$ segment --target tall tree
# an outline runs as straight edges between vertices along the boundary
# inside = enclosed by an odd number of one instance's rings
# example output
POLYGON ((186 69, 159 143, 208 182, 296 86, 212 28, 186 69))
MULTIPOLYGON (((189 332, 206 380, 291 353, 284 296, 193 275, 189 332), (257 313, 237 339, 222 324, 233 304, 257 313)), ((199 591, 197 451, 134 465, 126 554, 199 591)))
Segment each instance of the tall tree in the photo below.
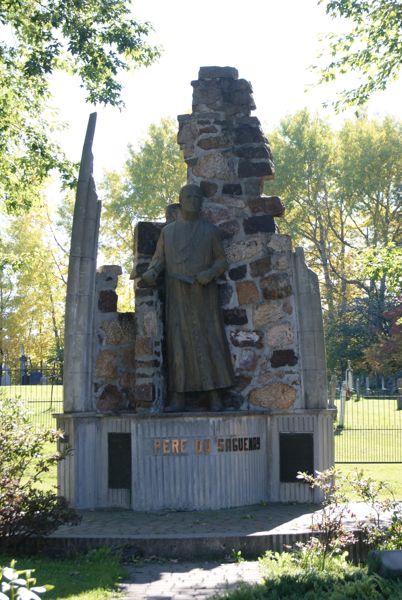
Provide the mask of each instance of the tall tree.
POLYGON ((62 358, 62 347, 65 286, 67 263, 63 259, 61 249, 55 243, 50 230, 46 207, 36 201, 29 217, 19 215, 8 218, 1 244, 0 252, 0 353, 5 360, 15 365, 22 345, 34 364, 45 363, 50 356, 62 358))
POLYGON ((331 59, 320 72, 320 82, 332 81, 346 74, 353 74, 354 79, 358 78, 358 85, 351 89, 345 89, 339 95, 339 100, 334 103, 337 109, 351 105, 361 105, 366 103, 372 93, 379 90, 384 90, 390 81, 396 79, 400 72, 402 61, 402 5, 400 0, 320 0, 326 7, 327 14, 334 18, 347 18, 351 25, 350 30, 346 33, 341 35, 333 34, 329 35, 329 51, 331 59))
POLYGON ((173 119, 165 118, 158 124, 150 125, 147 137, 137 151, 132 147, 128 148, 129 155, 121 174, 114 172, 107 173, 102 186, 104 201, 101 223, 101 247, 106 259, 118 262, 130 273, 132 267, 134 227, 140 219, 159 220, 164 216, 166 206, 177 201, 180 188, 186 181, 186 167, 176 141, 177 125, 173 119))
POLYGON ((384 313, 395 298, 396 281, 398 273, 395 263, 401 224, 400 186, 402 179, 402 148, 401 123, 390 118, 380 121, 363 118, 345 122, 340 131, 334 131, 318 117, 311 117, 307 111, 302 111, 283 121, 278 129, 269 135, 276 160, 277 176, 275 181, 267 183, 267 191, 277 193, 282 196, 287 207, 285 227, 305 248, 308 264, 320 273, 327 337, 328 362, 331 369, 340 367, 348 358, 363 367, 363 351, 382 334, 387 335, 389 327, 384 313))
POLYGON ((73 0, 3 0, 0 4, 0 24, 5 34, 0 44, 0 201, 10 211, 30 207, 42 184, 52 169, 58 169, 63 179, 70 183, 72 179, 72 168, 60 149, 52 140, 51 127, 45 116, 45 110, 50 96, 48 76, 54 71, 61 69, 78 74, 90 102, 118 106, 122 104, 119 73, 135 65, 148 64, 158 56, 158 50, 145 42, 150 29, 149 23, 140 23, 130 17, 131 8, 129 0, 88 0, 84 2, 73 0))

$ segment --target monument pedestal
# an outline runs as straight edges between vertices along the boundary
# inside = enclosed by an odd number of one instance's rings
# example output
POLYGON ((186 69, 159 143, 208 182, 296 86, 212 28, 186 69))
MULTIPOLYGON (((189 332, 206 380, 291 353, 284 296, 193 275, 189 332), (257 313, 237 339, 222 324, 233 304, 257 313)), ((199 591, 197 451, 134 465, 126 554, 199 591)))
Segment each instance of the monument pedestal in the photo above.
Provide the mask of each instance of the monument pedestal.
POLYGON ((333 425, 333 410, 311 410, 292 413, 187 413, 158 416, 146 416, 130 413, 119 416, 110 416, 93 413, 65 414, 57 415, 58 427, 65 431, 65 442, 73 447, 73 454, 59 465, 60 492, 74 507, 84 509, 125 508, 138 511, 179 510, 203 510, 227 508, 256 504, 262 502, 306 502, 319 501, 318 493, 296 479, 297 471, 323 470, 333 465, 332 429, 333 425))

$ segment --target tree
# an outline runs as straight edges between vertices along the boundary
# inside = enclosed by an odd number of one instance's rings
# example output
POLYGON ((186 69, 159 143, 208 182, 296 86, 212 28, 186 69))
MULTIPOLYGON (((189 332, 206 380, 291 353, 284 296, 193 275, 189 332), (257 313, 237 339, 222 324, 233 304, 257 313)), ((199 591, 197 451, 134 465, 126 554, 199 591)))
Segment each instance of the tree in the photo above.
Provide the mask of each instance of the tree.
POLYGON ((186 181, 186 167, 176 140, 177 128, 174 120, 167 118, 161 120, 160 124, 150 126, 147 137, 138 150, 129 146, 129 156, 124 166, 122 174, 107 172, 102 188, 105 199, 101 222, 101 248, 106 258, 124 266, 129 273, 132 268, 134 227, 140 219, 158 220, 163 217, 167 205, 177 202, 180 188, 186 181))
POLYGON ((366 348, 375 343, 379 336, 389 336, 389 326, 384 314, 395 300, 400 284, 401 272, 398 262, 400 232, 400 193, 402 177, 402 124, 390 118, 380 121, 361 118, 345 122, 340 131, 333 131, 320 117, 311 117, 307 111, 301 111, 282 121, 279 128, 269 135, 275 157, 277 178, 266 184, 267 192, 281 195, 287 208, 283 228, 299 243, 305 247, 307 263, 320 275, 326 329, 328 364, 331 370, 343 368, 349 358, 361 369, 367 368, 364 356, 366 348))
POLYGON ((341 75, 349 73, 360 76, 359 84, 355 88, 343 90, 340 94, 340 100, 334 103, 336 108, 352 105, 361 105, 366 103, 372 93, 379 90, 384 90, 389 82, 397 78, 402 64, 402 6, 400 0, 319 0, 326 4, 326 12, 333 18, 342 17, 352 21, 351 29, 348 33, 340 35, 334 34, 329 35, 329 49, 331 60, 320 72, 320 82, 326 82, 335 80, 341 75))
POLYGON ((29 207, 52 169, 58 169, 65 183, 71 182, 73 178, 73 169, 58 146, 52 140, 52 128, 44 114, 50 97, 48 76, 56 70, 63 69, 79 76, 90 102, 121 106, 121 84, 118 78, 119 73, 135 65, 150 64, 158 55, 158 50, 144 42, 150 30, 150 23, 139 23, 130 17, 130 4, 128 0, 89 0, 85 2, 74 0, 3 0, 0 4, 0 22, 6 34, 0 45, 0 201, 11 211, 29 207))
POLYGON ((56 243, 50 230, 46 206, 36 201, 27 219, 25 215, 15 215, 8 218, 0 248, 0 355, 11 364, 16 364, 20 351, 20 345, 24 345, 25 351, 36 365, 46 362, 51 354, 61 357, 62 353, 64 302, 67 266, 66 254, 56 243))

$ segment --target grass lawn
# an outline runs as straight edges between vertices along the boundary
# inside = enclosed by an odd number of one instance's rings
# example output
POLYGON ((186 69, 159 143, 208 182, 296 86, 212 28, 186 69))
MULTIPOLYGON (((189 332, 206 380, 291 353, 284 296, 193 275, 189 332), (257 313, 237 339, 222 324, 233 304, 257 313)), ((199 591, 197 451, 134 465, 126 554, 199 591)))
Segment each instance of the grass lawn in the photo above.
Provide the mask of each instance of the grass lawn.
MULTIPOLYGON (((335 456, 337 462, 357 462, 368 463, 373 462, 402 461, 402 411, 397 411, 397 402, 395 397, 382 398, 378 397, 362 398, 359 402, 355 396, 345 402, 345 413, 344 428, 335 434, 335 456)), ((337 400, 338 416, 340 412, 340 402, 337 400)))
MULTIPOLYGON (((32 557, 17 559, 16 569, 35 569, 35 575, 38 585, 50 584, 54 586, 53 590, 49 591, 43 596, 44 600, 106 600, 118 597, 118 584, 124 576, 125 572, 118 558, 114 556, 106 549, 100 549, 91 552, 86 556, 78 556, 73 560, 62 560, 32 557)), ((9 566, 12 557, 0 555, 0 566, 9 566)))

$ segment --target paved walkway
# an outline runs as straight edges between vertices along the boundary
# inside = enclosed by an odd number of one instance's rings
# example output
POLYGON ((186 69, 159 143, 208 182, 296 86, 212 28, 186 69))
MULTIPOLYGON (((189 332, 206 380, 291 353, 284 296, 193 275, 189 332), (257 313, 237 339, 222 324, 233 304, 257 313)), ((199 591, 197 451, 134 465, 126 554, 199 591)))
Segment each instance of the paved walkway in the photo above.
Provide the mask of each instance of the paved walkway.
POLYGON ((254 535, 265 532, 273 533, 298 531, 309 529, 313 512, 318 509, 318 505, 300 504, 284 504, 274 503, 212 511, 188 511, 134 512, 125 510, 79 511, 82 516, 82 522, 76 527, 61 526, 51 537, 80 537, 141 538, 208 536, 254 535))
POLYGON ((123 600, 204 600, 214 595, 221 594, 238 587, 243 583, 257 583, 261 581, 261 576, 258 561, 245 561, 237 563, 229 563, 205 562, 191 563, 187 562, 175 563, 170 561, 162 563, 145 563, 128 568, 128 577, 126 582, 122 584, 123 600))

